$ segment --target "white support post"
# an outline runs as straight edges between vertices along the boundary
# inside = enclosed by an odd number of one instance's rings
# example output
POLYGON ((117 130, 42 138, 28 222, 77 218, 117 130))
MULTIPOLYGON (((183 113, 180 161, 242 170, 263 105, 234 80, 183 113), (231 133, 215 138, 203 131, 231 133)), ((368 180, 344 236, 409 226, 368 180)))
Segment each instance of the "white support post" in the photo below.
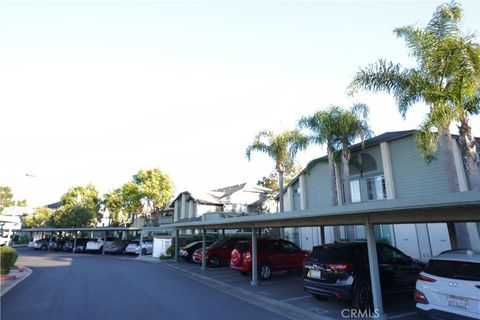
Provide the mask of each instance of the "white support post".
POLYGON ((73 254, 77 243, 77 239, 78 231, 75 231, 74 236, 74 241, 72 249, 73 254))
POLYGON ((258 275, 257 268, 258 270, 257 261, 257 232, 255 227, 252 227, 252 257, 251 255, 252 263, 252 279, 250 284, 253 286, 257 286, 258 284, 258 275))
POLYGON ((175 230, 175 242, 174 255, 174 259, 177 263, 179 260, 179 253, 178 255, 179 249, 179 231, 176 227, 175 230))
POLYGON ((382 320, 386 320, 387 318, 386 314, 384 314, 382 296, 381 292, 379 270, 376 244, 373 225, 370 221, 367 215, 365 226, 366 229, 367 243, 369 264, 373 302, 374 312, 379 315, 375 319, 382 320))
POLYGON ((143 230, 141 230, 140 235, 139 243, 139 247, 138 256, 140 257, 142 255, 143 245, 143 241, 144 235, 143 230))
POLYGON ((107 239, 107 233, 105 230, 103 233, 104 242, 103 240, 102 251, 102 255, 105 255, 105 250, 107 239))
POLYGON ((201 269, 202 271, 206 271, 206 240, 207 230, 205 229, 203 229, 202 238, 202 258, 201 269))

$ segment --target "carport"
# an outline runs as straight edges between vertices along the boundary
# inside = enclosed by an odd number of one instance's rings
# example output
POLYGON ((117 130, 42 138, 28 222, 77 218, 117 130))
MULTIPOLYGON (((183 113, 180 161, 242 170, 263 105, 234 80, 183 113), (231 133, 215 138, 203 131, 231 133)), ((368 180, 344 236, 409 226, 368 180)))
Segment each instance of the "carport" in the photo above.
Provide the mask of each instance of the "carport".
MULTIPOLYGON (((254 215, 210 221, 179 222, 157 228, 161 230, 167 228, 175 229, 175 258, 178 259, 178 239, 180 230, 201 230, 203 234, 202 261, 202 270, 206 270, 206 260, 205 251, 207 230, 220 229, 250 229, 252 234, 252 272, 251 285, 258 285, 257 270, 257 232, 259 228, 282 227, 316 227, 340 225, 364 225, 366 230, 368 254, 370 265, 371 286, 375 311, 379 314, 378 319, 387 319, 383 307, 376 247, 373 225, 378 224, 389 224, 449 222, 480 222, 480 192, 462 192, 460 193, 451 193, 419 198, 384 200, 383 205, 380 209, 377 202, 368 202, 328 208, 328 210, 311 209, 271 214, 254 215)), ((453 231, 450 236, 455 238, 453 231)))
MULTIPOLYGON (((141 232, 141 237, 143 240, 143 232, 141 228, 119 227, 108 227, 86 228, 81 227, 79 228, 41 228, 21 229, 16 232, 26 232, 30 234, 30 239, 32 239, 32 234, 37 233, 50 233, 69 232, 74 234, 74 246, 76 246, 76 242, 78 237, 78 232, 102 232, 102 235, 106 242, 108 232, 141 232)), ((104 255, 105 246, 103 246, 102 255, 104 255)))

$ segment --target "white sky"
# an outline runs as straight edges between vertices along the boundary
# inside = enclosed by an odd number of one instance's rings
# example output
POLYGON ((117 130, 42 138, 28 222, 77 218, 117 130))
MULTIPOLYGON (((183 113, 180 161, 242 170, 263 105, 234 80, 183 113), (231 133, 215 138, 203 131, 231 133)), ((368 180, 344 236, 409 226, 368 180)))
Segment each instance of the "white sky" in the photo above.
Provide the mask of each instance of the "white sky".
MULTIPOLYGON (((358 68, 384 58, 407 65, 412 64, 402 40, 395 38, 391 31, 396 27, 416 23, 425 26, 439 2, 412 1, 288 2, 261 1, 257 2, 109 1, 59 1, 47 2, 1 1, 0 8, 0 133, 2 154, 0 158, 0 185, 11 187, 16 198, 26 198, 30 205, 43 205, 57 201, 71 187, 93 182, 102 194, 120 186, 139 170, 157 167, 171 176, 179 192, 186 190, 207 190, 245 182, 255 182, 274 168, 273 162, 265 155, 255 154, 251 163, 245 159, 245 150, 257 132, 264 129, 276 131, 293 128, 300 117, 333 104, 348 106, 357 101, 366 102, 371 108, 370 122, 375 134, 417 128, 425 108, 421 105, 411 108, 406 122, 400 117, 390 96, 362 94, 353 99, 346 96, 345 89, 358 68)), ((479 1, 461 1, 464 12, 464 30, 478 32, 480 17, 479 1)), ((313 147, 298 156, 303 166, 311 159, 325 155, 319 147, 313 147)), ((475 135, 480 136, 480 120, 477 116, 472 121, 475 135)))

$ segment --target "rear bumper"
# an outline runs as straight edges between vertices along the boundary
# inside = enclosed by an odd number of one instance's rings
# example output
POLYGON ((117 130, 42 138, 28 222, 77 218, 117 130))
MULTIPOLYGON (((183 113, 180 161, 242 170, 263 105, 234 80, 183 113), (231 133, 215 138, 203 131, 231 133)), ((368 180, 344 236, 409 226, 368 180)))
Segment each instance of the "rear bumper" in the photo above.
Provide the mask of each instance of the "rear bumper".
POLYGON ((422 318, 429 319, 434 319, 457 320, 475 320, 480 319, 480 314, 474 314, 470 312, 467 312, 459 310, 454 313, 450 312, 450 310, 444 310, 445 308, 435 306, 428 304, 418 304, 417 302, 416 308, 418 313, 422 318))
POLYGON ((320 283, 317 281, 310 280, 304 278, 303 283, 305 291, 313 294, 344 299, 352 299, 353 295, 353 285, 343 285, 324 283, 320 283))

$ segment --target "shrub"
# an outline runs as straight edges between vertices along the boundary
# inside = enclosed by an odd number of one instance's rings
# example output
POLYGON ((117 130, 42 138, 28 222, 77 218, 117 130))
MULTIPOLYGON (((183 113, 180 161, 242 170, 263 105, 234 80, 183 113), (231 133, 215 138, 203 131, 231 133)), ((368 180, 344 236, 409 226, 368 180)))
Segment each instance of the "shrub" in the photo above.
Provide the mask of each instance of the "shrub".
POLYGON ((168 248, 167 248, 166 252, 166 256, 169 258, 173 257, 175 253, 175 244, 173 244, 168 248))
POLYGON ((15 249, 11 247, 7 246, 2 246, 4 247, 0 247, 0 273, 1 275, 5 275, 9 273, 11 268, 12 267, 13 267, 18 257, 18 255, 15 249))

